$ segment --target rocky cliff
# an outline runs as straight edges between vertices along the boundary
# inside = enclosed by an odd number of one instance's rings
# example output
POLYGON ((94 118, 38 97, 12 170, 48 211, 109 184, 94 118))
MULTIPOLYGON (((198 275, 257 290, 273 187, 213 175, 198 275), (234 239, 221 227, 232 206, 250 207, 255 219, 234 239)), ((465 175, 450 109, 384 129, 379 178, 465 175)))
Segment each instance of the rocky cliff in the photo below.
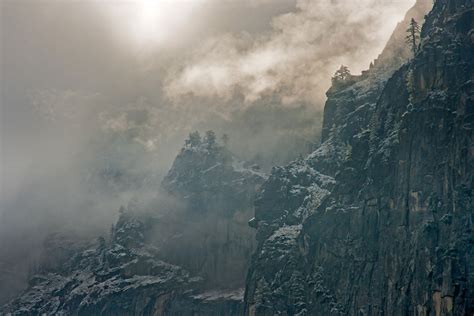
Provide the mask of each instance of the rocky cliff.
POLYGON ((469 0, 437 0, 422 29, 420 48, 413 58, 393 73, 380 73, 375 69, 336 84, 329 90, 325 111, 322 146, 312 154, 287 166, 274 169, 257 200, 252 226, 257 227, 257 247, 248 276, 245 301, 247 315, 470 315, 474 312, 474 236, 473 230, 474 102, 473 66, 474 48, 473 2, 469 0))
POLYGON ((110 237, 96 240, 79 242, 77 238, 62 234, 52 234, 46 239, 41 262, 29 282, 29 287, 19 298, 0 308, 0 312, 16 315, 60 314, 69 315, 243 315, 244 282, 250 256, 253 251, 254 232, 246 223, 252 213, 255 193, 265 177, 256 166, 246 166, 215 140, 215 136, 211 132, 202 140, 197 133, 192 134, 177 157, 157 196, 147 201, 132 199, 127 208, 121 208, 119 220, 112 228, 110 237))
POLYGON ((246 224, 253 213, 255 195, 266 176, 256 165, 249 165, 233 156, 227 148, 216 143, 214 133, 209 133, 200 141, 198 134, 192 134, 186 145, 181 151, 163 182, 162 187, 180 206, 179 210, 174 209, 168 220, 158 231, 169 231, 163 236, 157 232, 162 254, 168 261, 187 268, 191 272, 202 276, 211 287, 244 288, 245 277, 251 255, 254 249, 254 231, 246 224))
POLYGON ((375 64, 361 75, 335 82, 327 94, 321 146, 308 156, 281 167, 274 167, 268 178, 255 166, 249 166, 235 157, 209 131, 204 138, 192 133, 162 183, 160 193, 148 201, 133 200, 121 213, 108 238, 81 242, 59 234, 51 235, 45 243, 42 262, 31 279, 29 287, 19 298, 0 308, 0 312, 18 315, 56 314, 77 315, 450 315, 474 315, 474 235, 473 231, 474 101, 474 8, 472 0, 437 0, 423 26, 419 48, 412 57, 402 35, 413 14, 418 21, 429 4, 420 0, 399 26, 375 64))

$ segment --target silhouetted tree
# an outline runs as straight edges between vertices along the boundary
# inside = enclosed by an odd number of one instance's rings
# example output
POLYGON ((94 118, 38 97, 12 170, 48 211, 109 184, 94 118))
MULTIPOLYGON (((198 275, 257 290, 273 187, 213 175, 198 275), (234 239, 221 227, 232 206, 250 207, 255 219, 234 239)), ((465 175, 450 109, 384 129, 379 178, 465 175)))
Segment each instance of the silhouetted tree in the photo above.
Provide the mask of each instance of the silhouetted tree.
POLYGON ((215 147, 216 143, 216 135, 214 131, 210 130, 205 132, 207 133, 206 134, 204 140, 208 147, 209 148, 215 147))
POLYGON ((191 133, 190 133, 187 140, 185 141, 186 145, 188 145, 194 147, 199 146, 202 142, 200 134, 198 131, 196 131, 191 133))
POLYGON ((406 29, 407 34, 406 38, 406 42, 411 45, 412 50, 415 55, 417 50, 418 45, 418 41, 420 37, 420 29, 418 24, 414 18, 412 18, 410 22, 410 24, 407 30, 406 29))
POLYGON ((227 146, 228 142, 229 142, 229 138, 228 134, 224 133, 222 136, 222 141, 225 146, 227 146))
POLYGON ((347 66, 341 65, 341 66, 335 73, 332 79, 334 83, 335 82, 339 82, 347 80, 351 75, 349 68, 347 66))

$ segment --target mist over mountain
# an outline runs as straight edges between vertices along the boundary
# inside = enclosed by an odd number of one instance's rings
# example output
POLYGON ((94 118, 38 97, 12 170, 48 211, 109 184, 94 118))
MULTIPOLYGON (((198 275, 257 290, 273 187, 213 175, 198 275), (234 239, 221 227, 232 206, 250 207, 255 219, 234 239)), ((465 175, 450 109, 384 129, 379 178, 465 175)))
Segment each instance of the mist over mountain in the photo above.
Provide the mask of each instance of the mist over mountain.
MULTIPOLYGON (((2 139, 2 185, 0 234, 6 248, 21 257, 28 256, 31 248, 36 249, 47 231, 66 228, 101 233, 117 219, 117 209, 134 195, 149 195, 154 189, 146 184, 165 176, 184 138, 192 131, 214 129, 217 133, 230 135, 229 146, 242 159, 257 162, 266 170, 276 165, 285 163, 312 150, 319 141, 322 99, 309 102, 303 98, 292 100, 291 104, 284 104, 276 86, 274 92, 249 103, 244 92, 228 98, 211 98, 179 90, 179 101, 169 93, 171 81, 181 69, 202 55, 214 51, 205 42, 232 35, 247 37, 246 45, 276 36, 272 20, 291 14, 304 17, 303 3, 291 0, 227 2, 211 1, 182 2, 152 1, 51 1, 7 0, 1 2, 2 139), (162 28, 170 32, 165 36, 154 36, 162 28), (11 239, 17 241, 16 247, 9 249, 11 239)), ((379 10, 387 9, 395 17, 404 12, 393 3, 377 4, 379 10)), ((382 45, 389 32, 379 42, 359 43, 367 49, 382 45)), ((368 63, 369 59, 365 57, 353 63, 368 63)))
POLYGON ((0 314, 147 315, 470 315, 474 310, 472 270, 472 147, 473 4, 471 0, 363 1, 354 2, 293 0, 224 2, 211 0, 175 1, 6 1, 1 2, 1 96, 0 314))

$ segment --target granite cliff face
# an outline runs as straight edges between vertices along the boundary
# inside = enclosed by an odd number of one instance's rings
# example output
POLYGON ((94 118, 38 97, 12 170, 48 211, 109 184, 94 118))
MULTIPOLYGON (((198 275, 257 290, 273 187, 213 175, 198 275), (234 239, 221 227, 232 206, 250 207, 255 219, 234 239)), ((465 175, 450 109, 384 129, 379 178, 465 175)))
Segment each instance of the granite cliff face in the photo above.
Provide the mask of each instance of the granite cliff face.
POLYGON ((248 275, 245 302, 247 315, 470 315, 474 312, 474 234, 473 230, 474 102, 473 66, 474 54, 474 8, 471 0, 437 0, 422 29, 420 48, 414 58, 393 73, 380 73, 376 67, 358 77, 352 76, 347 81, 334 84, 328 92, 321 147, 306 158, 273 170, 256 203, 255 218, 251 224, 257 228, 257 249, 248 275))
POLYGON ((253 213, 255 195, 266 176, 256 165, 250 166, 234 157, 226 148, 215 142, 214 135, 210 132, 201 142, 195 133, 177 157, 167 176, 163 180, 162 186, 171 197, 178 201, 181 206, 179 211, 173 210, 173 215, 157 232, 162 254, 168 261, 184 267, 193 273, 204 277, 210 287, 245 288, 245 277, 251 255, 254 249, 255 231, 246 225, 253 213), (160 236, 160 231, 168 231, 164 236, 160 236))
POLYGON ((112 228, 110 238, 81 242, 67 235, 53 234, 46 240, 41 262, 35 274, 31 277, 28 289, 18 298, 0 309, 0 313, 11 313, 15 315, 61 314, 68 315, 242 315, 245 276, 254 244, 254 232, 246 223, 253 211, 254 197, 258 187, 264 180, 264 175, 255 168, 248 167, 232 155, 226 148, 215 141, 213 133, 209 133, 203 141, 194 133, 177 157, 169 173, 161 185, 163 192, 149 201, 132 200, 126 208, 121 208, 119 220, 112 228))
POLYGON ((413 15, 418 21, 430 5, 420 0, 396 29, 386 48, 371 67, 360 76, 350 76, 332 85, 325 108, 321 146, 308 156, 283 167, 275 167, 267 178, 256 166, 249 166, 232 155, 210 131, 204 138, 192 133, 162 183, 157 197, 146 201, 132 200, 127 207, 120 210, 120 217, 108 238, 82 242, 60 234, 51 235, 46 241, 42 260, 27 289, 20 297, 0 308, 0 313, 19 315, 55 314, 72 315, 434 315, 472 315, 474 311, 474 206, 473 202, 474 130, 474 4, 472 0, 437 0, 423 26, 420 46, 415 56, 411 56, 403 37, 406 25, 413 15))

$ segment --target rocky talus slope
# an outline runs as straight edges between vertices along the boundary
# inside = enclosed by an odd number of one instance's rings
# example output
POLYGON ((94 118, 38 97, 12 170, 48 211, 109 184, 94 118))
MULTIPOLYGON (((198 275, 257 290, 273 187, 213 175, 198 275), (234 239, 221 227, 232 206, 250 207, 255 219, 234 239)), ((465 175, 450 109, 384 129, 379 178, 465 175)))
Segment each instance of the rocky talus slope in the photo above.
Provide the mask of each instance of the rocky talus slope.
POLYGON ((30 280, 28 289, 18 298, 0 308, 0 314, 27 315, 200 315, 242 315, 245 274, 254 245, 254 231, 246 224, 252 213, 255 193, 266 177, 255 168, 248 167, 212 138, 202 140, 195 135, 186 144, 177 157, 173 166, 161 186, 163 192, 149 201, 132 200, 127 207, 120 210, 119 220, 112 228, 110 237, 90 242, 81 242, 67 235, 53 234, 45 241, 45 247, 40 265, 30 280))
POLYGON ((474 8, 472 0, 437 0, 422 29, 420 46, 416 56, 393 73, 383 75, 372 69, 358 77, 352 76, 346 82, 336 82, 329 91, 325 111, 322 146, 306 158, 273 170, 256 202, 255 217, 250 224, 257 228, 257 247, 248 276, 245 300, 246 315, 474 315, 474 187, 474 80, 474 8))

